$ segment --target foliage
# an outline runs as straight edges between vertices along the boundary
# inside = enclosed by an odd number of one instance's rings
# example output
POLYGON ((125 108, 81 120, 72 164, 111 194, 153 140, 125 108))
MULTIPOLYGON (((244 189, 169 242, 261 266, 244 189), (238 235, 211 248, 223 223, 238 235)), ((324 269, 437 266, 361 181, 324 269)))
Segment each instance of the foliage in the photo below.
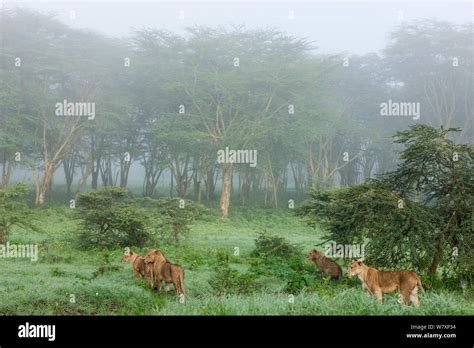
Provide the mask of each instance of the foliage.
POLYGON ((166 197, 158 199, 154 199, 147 197, 145 197, 142 202, 142 206, 147 208, 152 213, 154 226, 163 241, 168 242, 173 240, 178 242, 183 235, 187 235, 190 230, 189 225, 198 218, 202 217, 209 213, 209 210, 203 206, 190 200, 166 197))
POLYGON ((248 294, 256 290, 255 282, 257 275, 250 272, 244 272, 242 273, 230 267, 228 263, 225 263, 215 267, 213 276, 209 281, 209 283, 213 289, 216 295, 241 294, 248 294))
POLYGON ((32 221, 34 218, 33 212, 26 202, 25 197, 29 191, 27 185, 20 183, 6 189, 0 189, 0 243, 5 243, 12 226, 17 226, 23 229, 31 228, 32 229, 36 229, 32 221))
POLYGON ((255 241, 255 248, 252 253, 252 255, 257 257, 266 258, 270 256, 285 257, 300 256, 300 252, 297 247, 288 242, 285 238, 273 235, 271 235, 266 232, 260 233, 255 241))
MULTIPOLYGON (((180 303, 173 293, 156 293, 134 283, 130 264, 120 260, 124 249, 101 251, 71 248, 67 240, 75 221, 66 220, 69 216, 69 209, 52 209, 47 205, 36 223, 49 232, 46 234, 34 231, 27 235, 16 229, 12 231, 11 238, 26 243, 32 239, 46 238, 47 250, 41 252, 38 262, 4 259, 2 263, 2 273, 4 281, 0 283, 0 312, 6 315, 211 315, 474 315, 473 289, 471 284, 463 293, 459 286, 447 289, 444 282, 420 294, 422 304, 419 308, 400 306, 396 294, 386 294, 382 305, 377 305, 373 298, 364 295, 358 280, 332 281, 314 274, 315 266, 308 263, 308 268, 312 267, 314 284, 304 288, 299 294, 285 290, 286 279, 273 277, 266 271, 251 284, 252 290, 245 294, 235 294, 217 295, 208 282, 213 278, 217 250, 226 250, 230 256, 236 239, 241 247, 240 264, 235 263, 236 257, 231 257, 230 267, 242 273, 251 271, 253 258, 247 257, 254 244, 254 232, 262 223, 257 214, 249 222, 243 218, 235 220, 233 224, 212 224, 200 220, 191 226, 192 232, 187 243, 163 246, 166 256, 183 266, 186 272, 185 281, 187 300, 185 304, 180 303), (76 294, 76 302, 72 304, 66 294, 76 294), (293 304, 288 303, 288 292, 296 296, 293 304), (60 278, 52 276, 55 268, 63 272, 60 278), (190 262, 199 255, 200 261, 190 268, 190 262)), ((321 235, 292 216, 281 211, 271 211, 267 218, 279 221, 272 233, 285 233, 288 241, 301 243, 309 249, 321 235)), ((430 285, 424 276, 422 284, 430 285)), ((227 258, 219 256, 220 263, 227 258)))
POLYGON ((350 188, 324 192, 312 190, 311 195, 312 199, 298 208, 295 214, 305 217, 310 224, 323 223, 329 230, 328 238, 342 244, 349 243, 367 243, 366 254, 368 262, 381 267, 414 267, 435 275, 438 265, 443 264, 444 268, 464 277, 472 277, 473 263, 469 253, 473 246, 472 229, 471 224, 473 183, 471 179, 474 173, 472 166, 473 151, 471 146, 456 144, 447 138, 447 133, 455 130, 436 129, 425 125, 414 125, 408 131, 396 133, 396 142, 406 146, 399 157, 403 160, 395 171, 387 173, 379 178, 350 188))
POLYGON ((294 245, 284 238, 263 232, 259 234, 255 241, 255 248, 251 253, 252 258, 250 262, 252 266, 249 272, 263 276, 273 276, 285 281, 284 291, 294 294, 301 292, 304 288, 313 286, 316 281, 314 267, 306 259, 298 247, 294 245))
POLYGON ((77 195, 76 216, 82 220, 78 237, 80 245, 85 248, 95 247, 100 248, 125 247, 136 246, 141 247, 152 238, 152 234, 147 226, 148 218, 145 209, 138 207, 137 200, 129 196, 127 191, 124 189, 113 187, 87 193, 81 193, 77 195))

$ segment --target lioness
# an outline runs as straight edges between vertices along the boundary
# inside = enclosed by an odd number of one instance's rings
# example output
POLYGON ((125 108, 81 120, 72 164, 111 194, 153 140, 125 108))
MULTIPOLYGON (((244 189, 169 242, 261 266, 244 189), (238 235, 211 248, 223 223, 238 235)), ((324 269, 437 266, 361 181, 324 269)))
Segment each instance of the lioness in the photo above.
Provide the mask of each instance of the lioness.
POLYGON ((420 304, 417 293, 419 287, 422 289, 421 281, 415 272, 406 270, 394 271, 380 271, 366 265, 360 260, 353 260, 348 268, 347 273, 349 277, 353 277, 356 274, 361 281, 363 290, 368 292, 376 296, 377 303, 381 303, 383 294, 392 292, 396 290, 399 292, 401 301, 406 305, 410 299, 417 308, 420 304))
POLYGON ((320 270, 321 270, 326 274, 330 276, 335 279, 339 279, 342 274, 342 270, 340 266, 335 262, 331 260, 317 250, 313 248, 308 255, 308 259, 313 261, 320 270))
POLYGON ((145 279, 147 283, 153 286, 153 266, 145 263, 145 258, 134 252, 130 251, 128 254, 124 254, 122 259, 127 262, 131 262, 132 264, 134 274, 134 278, 136 281, 139 275, 145 279))
POLYGON ((184 272, 183 268, 179 265, 170 263, 166 258, 161 251, 157 250, 150 250, 145 257, 145 263, 153 265, 153 271, 156 282, 156 287, 160 292, 163 280, 165 281, 166 285, 165 290, 169 292, 170 283, 172 282, 179 296, 180 295, 185 295, 184 286, 184 272))

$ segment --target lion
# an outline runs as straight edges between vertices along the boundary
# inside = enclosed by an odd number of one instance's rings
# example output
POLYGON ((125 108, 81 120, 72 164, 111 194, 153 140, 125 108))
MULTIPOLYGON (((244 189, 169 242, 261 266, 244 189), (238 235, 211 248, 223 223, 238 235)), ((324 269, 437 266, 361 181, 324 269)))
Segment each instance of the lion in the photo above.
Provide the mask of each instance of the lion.
POLYGON ((342 274, 342 270, 340 266, 335 262, 331 260, 324 255, 319 251, 313 248, 308 255, 308 259, 314 262, 318 268, 326 274, 330 276, 334 279, 339 279, 342 274))
POLYGON ((170 287, 170 283, 172 282, 178 295, 185 297, 184 284, 184 271, 183 267, 177 264, 173 264, 169 262, 161 251, 157 250, 150 250, 145 257, 145 263, 153 265, 153 271, 156 283, 156 288, 159 292, 161 290, 163 279, 166 284, 165 291, 169 291, 170 287))
POLYGON ((153 269, 152 265, 146 263, 145 258, 137 253, 131 251, 123 255, 122 260, 133 263, 132 264, 135 282, 137 280, 138 276, 140 276, 145 279, 146 283, 153 287, 153 269))
POLYGON ((399 302, 408 305, 409 299, 417 307, 419 307, 420 303, 418 296, 418 287, 423 290, 420 279, 415 272, 406 270, 394 271, 380 271, 372 267, 367 266, 360 260, 353 260, 350 265, 347 271, 348 276, 352 277, 356 274, 361 281, 363 290, 375 296, 378 304, 382 302, 383 293, 389 293, 398 290, 400 298, 399 302))

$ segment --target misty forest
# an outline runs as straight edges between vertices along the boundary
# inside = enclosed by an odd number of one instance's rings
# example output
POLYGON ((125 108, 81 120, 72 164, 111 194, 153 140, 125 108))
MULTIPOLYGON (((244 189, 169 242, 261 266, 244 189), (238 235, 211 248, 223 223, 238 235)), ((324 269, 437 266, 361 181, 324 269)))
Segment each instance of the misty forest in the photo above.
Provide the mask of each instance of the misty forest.
POLYGON ((175 32, 157 25, 133 30, 121 38, 67 25, 52 15, 24 8, 1 8, 0 12, 0 314, 124 315, 400 315, 474 315, 473 163, 473 26, 436 19, 410 20, 392 28, 381 51, 363 54, 323 52, 316 41, 275 27, 232 24, 218 26, 192 25, 175 32), (363 292, 359 279, 347 277, 346 269, 354 258, 380 270, 412 270, 420 277, 425 292, 419 293, 420 307, 400 304, 396 293, 386 294, 381 305, 363 292), (151 288, 145 276, 134 279, 133 264, 124 261, 124 254, 132 251, 144 256, 150 249, 159 249, 171 263, 183 267, 186 297, 151 288), (307 257, 311 249, 319 250, 342 268, 342 277, 334 280, 307 257))

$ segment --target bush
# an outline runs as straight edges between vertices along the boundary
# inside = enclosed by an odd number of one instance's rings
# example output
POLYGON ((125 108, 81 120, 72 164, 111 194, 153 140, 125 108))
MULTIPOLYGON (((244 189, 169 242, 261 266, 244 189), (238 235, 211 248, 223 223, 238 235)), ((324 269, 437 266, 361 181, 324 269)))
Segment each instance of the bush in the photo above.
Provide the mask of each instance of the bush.
POLYGON ((0 243, 5 243, 7 239, 10 230, 12 226, 17 226, 24 229, 29 228, 36 230, 38 229, 32 223, 34 215, 26 202, 25 197, 29 191, 27 185, 18 183, 7 189, 0 189, 0 243))
POLYGON ((301 292, 304 288, 314 286, 317 281, 314 272, 314 267, 306 259, 298 247, 290 243, 284 238, 270 235, 265 232, 259 235, 255 241, 256 248, 252 251, 251 268, 250 272, 257 275, 274 276, 286 282, 284 291, 294 294, 301 292))
POLYGON ((142 200, 142 206, 151 209, 153 222, 162 241, 169 242, 174 241, 179 242, 181 237, 188 234, 190 230, 188 225, 197 218, 208 213, 208 211, 205 207, 190 200, 186 200, 179 198, 172 198, 166 197, 158 199, 154 199, 147 197, 142 200))
POLYGON ((255 241, 255 248, 251 255, 254 256, 266 258, 270 256, 286 257, 297 256, 301 256, 301 252, 299 251, 297 247, 288 242, 285 238, 271 235, 267 234, 267 232, 261 232, 255 241))
POLYGON ((108 248, 134 246, 141 247, 154 236, 147 227, 148 217, 145 210, 139 207, 136 200, 129 196, 127 191, 123 189, 114 187, 88 193, 82 193, 78 195, 76 213, 78 217, 82 220, 78 237, 80 246, 86 248, 96 247, 101 248, 108 248))
POLYGON ((210 279, 209 283, 217 295, 238 294, 249 294, 256 290, 255 280, 257 279, 257 275, 251 272, 243 273, 231 268, 227 263, 223 266, 217 267, 215 269, 215 273, 211 279, 210 279))

